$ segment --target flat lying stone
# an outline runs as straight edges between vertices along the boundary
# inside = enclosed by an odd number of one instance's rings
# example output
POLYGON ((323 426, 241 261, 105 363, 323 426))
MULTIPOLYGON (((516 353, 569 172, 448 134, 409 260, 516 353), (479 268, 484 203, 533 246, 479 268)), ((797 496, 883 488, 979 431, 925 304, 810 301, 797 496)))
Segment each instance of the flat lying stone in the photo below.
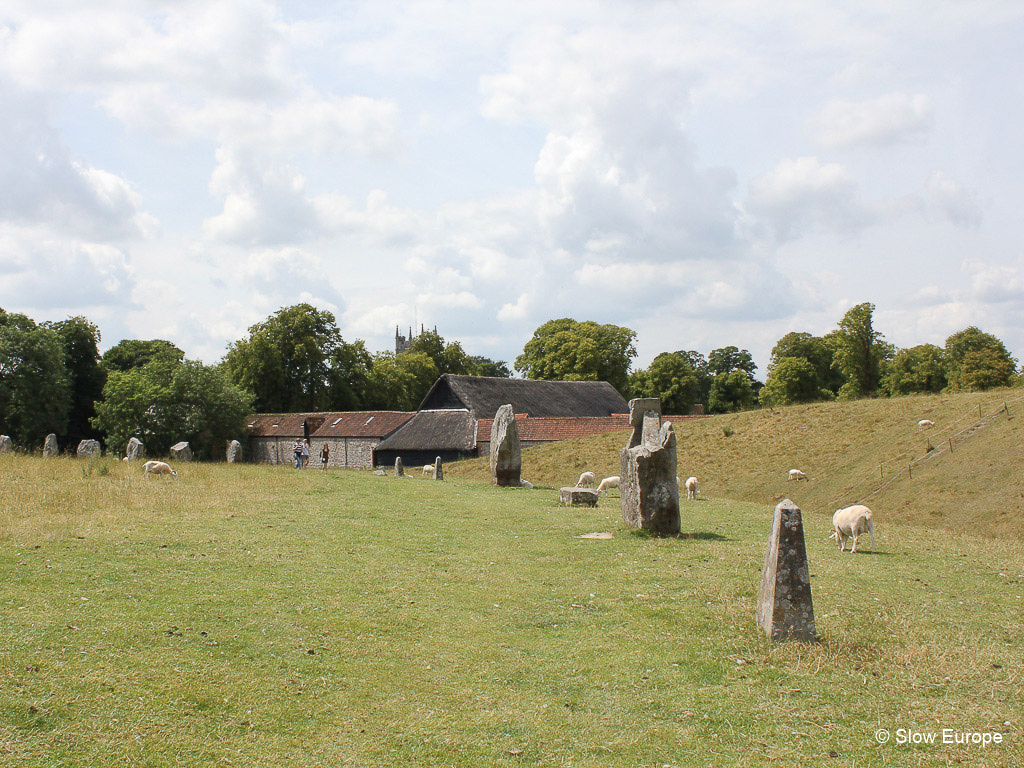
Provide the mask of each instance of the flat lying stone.
POLYGON ((560 489, 560 503, 565 506, 581 506, 596 507, 599 497, 599 493, 594 489, 574 487, 564 487, 560 489))
POLYGON ((609 532, 592 532, 594 533, 589 533, 578 536, 575 538, 586 539, 599 539, 604 540, 613 539, 614 537, 613 533, 609 532))

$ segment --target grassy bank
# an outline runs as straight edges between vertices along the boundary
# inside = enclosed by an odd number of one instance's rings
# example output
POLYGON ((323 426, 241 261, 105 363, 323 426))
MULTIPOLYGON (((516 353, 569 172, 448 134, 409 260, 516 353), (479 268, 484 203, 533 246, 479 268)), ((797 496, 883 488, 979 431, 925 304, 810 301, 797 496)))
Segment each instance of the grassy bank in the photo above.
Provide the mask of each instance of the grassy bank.
POLYGON ((356 473, 229 465, 184 465, 177 480, 150 479, 118 462, 0 457, 0 666, 0 762, 26 766, 147 765, 391 765, 522 766, 963 764, 1013 766, 1024 760, 1024 550, 1017 544, 891 523, 876 555, 841 556, 825 539, 821 520, 808 520, 808 546, 821 645, 769 645, 752 622, 769 521, 768 506, 722 500, 684 502, 684 537, 650 539, 622 529, 616 500, 589 511, 558 509, 552 491, 495 489, 472 481, 401 480, 356 473), (948 727, 1005 734, 1000 746, 899 746, 875 742, 876 728, 929 730, 948 727), (576 538, 594 531, 612 532, 611 541, 576 538))

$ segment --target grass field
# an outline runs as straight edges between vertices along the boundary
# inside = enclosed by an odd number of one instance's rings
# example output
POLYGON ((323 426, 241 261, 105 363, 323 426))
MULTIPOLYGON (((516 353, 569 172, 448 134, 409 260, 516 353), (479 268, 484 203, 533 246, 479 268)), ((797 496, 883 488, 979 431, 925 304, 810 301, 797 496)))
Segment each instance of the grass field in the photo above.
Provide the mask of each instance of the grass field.
POLYGON ((181 465, 179 479, 144 479, 139 468, 110 461, 0 456, 0 764, 23 766, 496 766, 1021 765, 1024 760, 1024 547, 1019 543, 894 522, 880 526, 877 554, 842 555, 827 541, 824 517, 805 521, 820 644, 769 644, 752 621, 770 519, 770 505, 714 499, 683 503, 683 537, 657 540, 624 530, 614 497, 592 510, 559 509, 552 490, 497 489, 469 478, 444 482, 242 465, 181 465), (938 732, 941 728, 1002 734, 1000 745, 881 745, 873 735, 879 728, 938 732), (615 534, 611 541, 576 538, 596 530, 615 534))

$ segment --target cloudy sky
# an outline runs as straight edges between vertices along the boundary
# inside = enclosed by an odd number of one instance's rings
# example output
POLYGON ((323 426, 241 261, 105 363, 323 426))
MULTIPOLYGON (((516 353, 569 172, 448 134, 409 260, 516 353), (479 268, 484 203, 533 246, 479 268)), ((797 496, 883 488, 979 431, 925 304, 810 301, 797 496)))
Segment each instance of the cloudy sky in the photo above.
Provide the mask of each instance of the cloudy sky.
POLYGON ((1002 337, 1017 357, 1024 357, 1024 97, 1024 6, 1018 0, 821 2, 737 0, 671 2, 566 0, 275 2, 267 0, 0 0, 0 307, 44 320, 83 314, 100 324, 104 349, 123 338, 168 338, 194 357, 213 362, 253 324, 282 306, 307 301, 335 313, 346 340, 364 339, 373 351, 393 347, 394 328, 425 322, 472 353, 512 361, 538 324, 563 315, 628 326, 638 332, 639 366, 661 351, 735 345, 750 349, 763 366, 776 339, 792 329, 824 333, 855 303, 874 302, 877 328, 899 346, 934 342, 972 323, 1002 337))

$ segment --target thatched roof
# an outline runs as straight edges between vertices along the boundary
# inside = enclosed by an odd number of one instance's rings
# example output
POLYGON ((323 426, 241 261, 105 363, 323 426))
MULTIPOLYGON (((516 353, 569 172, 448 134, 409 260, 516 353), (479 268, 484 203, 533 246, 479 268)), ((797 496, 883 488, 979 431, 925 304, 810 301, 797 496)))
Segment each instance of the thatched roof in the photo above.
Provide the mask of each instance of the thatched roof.
POLYGON ((572 381, 552 381, 468 376, 445 374, 437 380, 420 405, 420 410, 464 408, 479 418, 493 418, 500 405, 511 404, 515 413, 525 413, 532 417, 607 417, 613 414, 628 413, 628 404, 608 382, 572 381))
POLYGON ((476 435, 477 419, 465 409, 457 410, 423 411, 417 412, 405 425, 377 445, 377 451, 451 450, 456 451, 474 451, 476 447, 476 435))

